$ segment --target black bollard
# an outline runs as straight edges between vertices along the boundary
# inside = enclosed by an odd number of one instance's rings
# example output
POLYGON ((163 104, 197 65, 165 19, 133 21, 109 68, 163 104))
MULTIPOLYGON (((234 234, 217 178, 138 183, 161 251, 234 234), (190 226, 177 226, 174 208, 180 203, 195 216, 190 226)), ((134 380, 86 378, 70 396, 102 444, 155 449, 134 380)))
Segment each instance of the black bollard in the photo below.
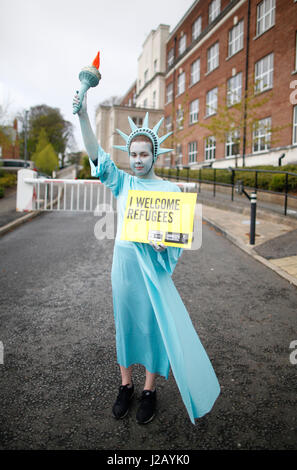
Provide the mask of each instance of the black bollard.
POLYGON ((256 217, 256 211, 257 195, 254 191, 250 196, 251 207, 251 211, 250 230, 250 244, 253 245, 255 244, 255 237, 256 217))

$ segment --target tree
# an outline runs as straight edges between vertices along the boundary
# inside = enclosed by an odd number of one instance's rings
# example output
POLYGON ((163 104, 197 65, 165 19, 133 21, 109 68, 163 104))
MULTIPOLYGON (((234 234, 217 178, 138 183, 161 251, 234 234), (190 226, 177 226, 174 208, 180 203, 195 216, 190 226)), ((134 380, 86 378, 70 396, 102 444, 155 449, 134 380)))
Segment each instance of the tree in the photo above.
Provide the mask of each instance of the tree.
POLYGON ((40 153, 49 143, 46 130, 43 128, 41 128, 38 138, 35 154, 34 153, 32 157, 33 159, 34 155, 40 153))
POLYGON ((58 157, 54 150, 52 145, 50 143, 37 154, 35 154, 35 164, 38 170, 49 175, 51 175, 53 171, 54 170, 58 170, 59 168, 59 162, 58 157))
POLYGON ((79 151, 77 152, 72 152, 68 154, 67 155, 68 160, 70 164, 81 164, 83 157, 83 152, 79 151))
POLYGON ((38 140, 36 147, 36 151, 31 158, 34 162, 37 169, 47 174, 51 175, 53 170, 57 170, 59 167, 59 162, 58 157, 54 149, 52 144, 48 140, 47 134, 44 128, 41 128, 39 135, 38 140))
POLYGON ((245 166, 245 145, 252 144, 254 134, 261 128, 264 135, 267 135, 267 139, 262 140, 263 145, 269 143, 270 145, 274 144, 279 140, 277 136, 280 131, 291 124, 272 127, 269 123, 260 125, 259 121, 262 117, 258 112, 264 104, 271 100, 273 92, 265 93, 265 95, 260 95, 257 91, 259 87, 259 80, 253 80, 254 86, 250 87, 244 94, 243 98, 238 99, 237 95, 229 93, 222 103, 216 108, 215 113, 210 119, 209 123, 199 123, 200 126, 209 130, 211 135, 215 137, 220 142, 225 143, 231 136, 233 144, 237 150, 235 153, 239 155, 242 143, 243 166, 245 166))
POLYGON ((9 126, 11 119, 10 113, 9 112, 9 108, 11 104, 11 103, 7 97, 1 105, 0 103, 0 147, 10 146, 8 145, 12 144, 12 139, 13 141, 11 130, 11 126, 9 126))
MULTIPOLYGON (((36 153, 36 150, 40 132, 42 128, 45 129, 47 134, 49 143, 53 146, 54 151, 58 154, 61 153, 63 160, 67 147, 72 147, 74 143, 73 126, 69 121, 64 120, 63 116, 58 108, 52 108, 44 104, 30 108, 28 115, 28 150, 29 160, 33 154, 36 153)), ((18 118, 23 124, 23 129, 25 118, 24 113, 19 113, 18 118)), ((24 142, 24 128, 21 134, 22 140, 24 142)))

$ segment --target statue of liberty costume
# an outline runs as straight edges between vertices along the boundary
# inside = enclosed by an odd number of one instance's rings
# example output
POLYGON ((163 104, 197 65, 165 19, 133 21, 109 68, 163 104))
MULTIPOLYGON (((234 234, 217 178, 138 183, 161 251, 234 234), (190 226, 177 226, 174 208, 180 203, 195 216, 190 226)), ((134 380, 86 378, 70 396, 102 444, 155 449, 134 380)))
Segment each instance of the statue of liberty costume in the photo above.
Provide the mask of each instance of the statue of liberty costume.
MULTIPOLYGON (((116 340, 117 360, 119 364, 127 368, 133 364, 142 364, 149 372, 158 374, 168 379, 170 366, 192 423, 195 424, 195 418, 201 417, 210 411, 220 392, 220 386, 211 363, 196 332, 186 309, 171 277, 178 260, 182 253, 182 248, 168 247, 164 252, 157 252, 147 243, 130 242, 120 239, 123 219, 129 189, 152 191, 180 191, 179 187, 170 181, 138 178, 118 169, 107 153, 99 146, 98 159, 90 162, 92 175, 100 178, 101 182, 109 188, 117 199, 117 209, 118 219, 111 274, 116 340)), ((132 120, 128 117, 132 132, 129 136, 117 130, 126 142, 126 146, 114 146, 128 153, 131 141, 136 135, 146 135, 152 140, 154 162, 160 154, 172 150, 160 148, 160 145, 171 133, 159 138, 158 131, 164 118, 151 130, 148 126, 148 113, 141 128, 137 127, 132 120)))

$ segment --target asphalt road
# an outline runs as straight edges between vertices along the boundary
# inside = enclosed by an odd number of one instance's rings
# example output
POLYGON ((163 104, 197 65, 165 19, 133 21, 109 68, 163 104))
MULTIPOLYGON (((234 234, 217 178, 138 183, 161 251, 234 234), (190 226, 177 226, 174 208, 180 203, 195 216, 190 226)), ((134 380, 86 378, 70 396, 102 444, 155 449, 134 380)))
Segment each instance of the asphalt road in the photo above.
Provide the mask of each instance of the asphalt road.
MULTIPOLYGON (((120 376, 116 358, 110 275, 114 240, 96 240, 93 227, 98 219, 91 214, 59 213, 52 212, 41 215, 0 238, 0 286, 1 290, 0 337, 4 347, 4 363, 0 365, 0 449, 170 449, 297 449, 297 415, 296 385, 297 365, 290 362, 290 343, 297 338, 297 289, 242 251, 209 226, 203 223, 202 249, 184 252, 175 270, 173 278, 201 340, 212 362, 220 383, 222 392, 211 412, 197 421, 196 427, 191 423, 171 372, 168 380, 157 378, 158 408, 155 420, 146 426, 137 425, 135 418, 138 402, 135 398, 130 413, 124 420, 116 421, 110 413, 120 385, 120 376)), ((137 364, 133 371, 138 397, 144 383, 144 368, 137 364)))

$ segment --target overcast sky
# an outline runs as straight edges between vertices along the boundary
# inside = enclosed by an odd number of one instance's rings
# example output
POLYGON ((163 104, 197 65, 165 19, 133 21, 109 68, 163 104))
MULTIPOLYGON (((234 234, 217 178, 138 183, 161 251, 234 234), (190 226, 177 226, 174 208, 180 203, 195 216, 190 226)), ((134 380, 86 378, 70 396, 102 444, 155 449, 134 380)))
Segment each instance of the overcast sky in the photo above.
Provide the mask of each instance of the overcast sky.
POLYGON ((78 73, 83 66, 90 65, 100 49, 101 60, 100 69, 102 79, 98 87, 91 89, 88 93, 88 106, 90 118, 93 125, 96 105, 113 95, 124 95, 137 77, 137 60, 142 50, 142 45, 150 31, 157 28, 159 24, 168 24, 172 30, 195 0, 106 0, 0 0, 0 103, 11 102, 9 109, 11 113, 40 104, 59 108, 64 118, 72 122, 75 127, 75 136, 78 150, 83 148, 77 116, 72 116, 72 100, 75 90, 79 88, 78 73))

